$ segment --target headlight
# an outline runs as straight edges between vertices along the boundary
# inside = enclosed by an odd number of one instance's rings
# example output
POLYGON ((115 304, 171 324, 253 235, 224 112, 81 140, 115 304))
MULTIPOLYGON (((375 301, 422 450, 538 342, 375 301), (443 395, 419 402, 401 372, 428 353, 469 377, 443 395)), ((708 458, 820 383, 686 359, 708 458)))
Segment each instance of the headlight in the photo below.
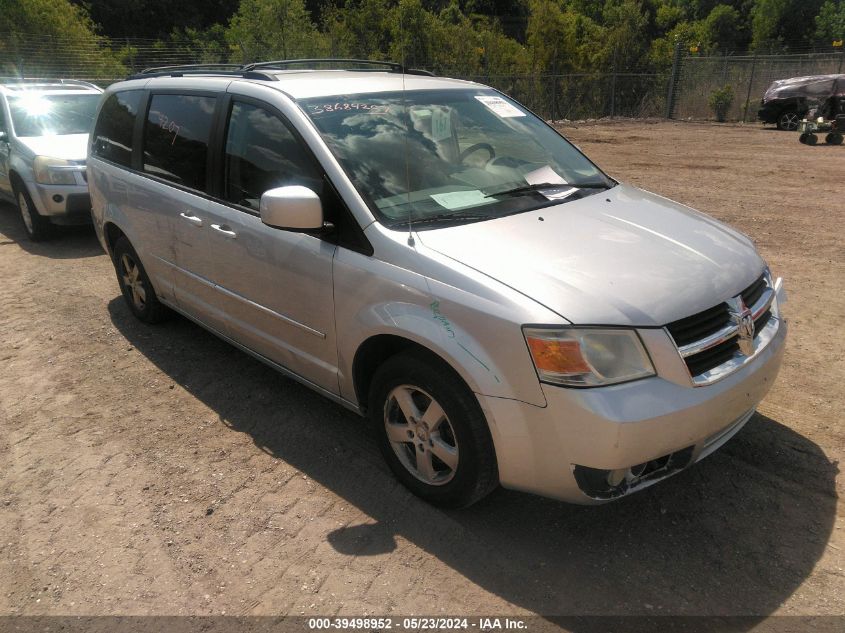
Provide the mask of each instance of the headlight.
POLYGON ((590 328, 544 328, 530 327, 523 330, 535 366, 541 381, 565 386, 588 387, 608 385, 644 378, 655 375, 655 370, 636 332, 628 329, 590 328))
POLYGON ((73 185, 77 183, 73 173, 79 169, 74 163, 62 159, 43 156, 37 156, 34 161, 33 168, 36 181, 41 184, 62 185, 73 185))

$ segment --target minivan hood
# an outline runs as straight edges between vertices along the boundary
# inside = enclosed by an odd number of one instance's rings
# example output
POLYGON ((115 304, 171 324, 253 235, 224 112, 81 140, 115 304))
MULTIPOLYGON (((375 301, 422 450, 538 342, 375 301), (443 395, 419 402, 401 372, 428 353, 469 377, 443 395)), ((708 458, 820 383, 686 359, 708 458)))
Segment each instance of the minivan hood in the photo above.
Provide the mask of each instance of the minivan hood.
POLYGON ((82 160, 86 159, 89 134, 70 134, 62 135, 31 137, 20 137, 16 139, 35 155, 40 155, 69 160, 82 160))
POLYGON ((660 326, 709 308, 744 290, 760 276, 765 265, 746 236, 699 212, 637 188, 620 184, 612 189, 555 206, 488 221, 420 232, 416 235, 423 245, 481 272, 522 293, 576 324, 660 326))

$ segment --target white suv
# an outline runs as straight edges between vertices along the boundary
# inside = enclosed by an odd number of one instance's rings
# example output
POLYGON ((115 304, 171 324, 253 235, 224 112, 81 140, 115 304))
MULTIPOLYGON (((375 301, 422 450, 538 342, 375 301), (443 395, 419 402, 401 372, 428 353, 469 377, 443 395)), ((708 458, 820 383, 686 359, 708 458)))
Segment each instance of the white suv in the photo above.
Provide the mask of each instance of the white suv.
POLYGON ((28 237, 35 242, 49 235, 50 224, 70 224, 91 223, 90 204, 86 174, 86 158, 88 139, 102 90, 94 84, 73 80, 58 80, 49 82, 28 82, 0 83, 0 197, 17 204, 28 237))
POLYGON ((384 457, 398 478, 414 492, 435 503, 465 506, 499 485, 582 503, 599 503, 642 489, 706 457, 739 432, 773 383, 780 367, 787 327, 779 312, 780 287, 746 236, 692 209, 611 179, 545 122, 508 97, 484 85, 409 72, 395 64, 373 64, 353 70, 297 70, 294 62, 269 62, 230 70, 177 68, 142 74, 107 89, 92 137, 89 174, 95 231, 116 266, 118 283, 130 309, 142 321, 155 322, 174 309, 287 375, 372 420, 384 457))

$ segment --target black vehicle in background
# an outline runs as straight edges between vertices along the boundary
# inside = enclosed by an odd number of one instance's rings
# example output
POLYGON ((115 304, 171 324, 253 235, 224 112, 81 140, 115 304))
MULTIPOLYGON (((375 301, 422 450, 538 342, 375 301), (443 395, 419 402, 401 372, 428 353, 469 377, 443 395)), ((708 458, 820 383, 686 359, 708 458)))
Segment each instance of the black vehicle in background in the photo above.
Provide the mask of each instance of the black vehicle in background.
POLYGON ((780 130, 796 131, 799 123, 810 111, 815 109, 819 115, 829 119, 835 119, 837 114, 845 113, 845 74, 833 74, 798 77, 774 81, 766 91, 761 101, 758 117, 763 123, 775 123, 780 130))

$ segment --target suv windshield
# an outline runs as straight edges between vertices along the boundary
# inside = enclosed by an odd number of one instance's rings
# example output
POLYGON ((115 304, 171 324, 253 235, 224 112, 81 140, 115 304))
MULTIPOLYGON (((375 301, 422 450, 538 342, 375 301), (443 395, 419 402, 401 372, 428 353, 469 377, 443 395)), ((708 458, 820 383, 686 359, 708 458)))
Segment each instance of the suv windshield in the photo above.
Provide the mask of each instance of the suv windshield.
POLYGON ((93 126, 95 111, 100 98, 100 94, 46 95, 34 93, 14 97, 8 100, 15 132, 18 137, 27 137, 90 133, 93 126))
POLYGON ((389 227, 407 226, 410 221, 418 229, 449 223, 479 221, 532 210, 597 192, 615 184, 582 154, 545 123, 498 92, 488 89, 462 90, 430 90, 312 98, 299 101, 378 219, 389 227))

